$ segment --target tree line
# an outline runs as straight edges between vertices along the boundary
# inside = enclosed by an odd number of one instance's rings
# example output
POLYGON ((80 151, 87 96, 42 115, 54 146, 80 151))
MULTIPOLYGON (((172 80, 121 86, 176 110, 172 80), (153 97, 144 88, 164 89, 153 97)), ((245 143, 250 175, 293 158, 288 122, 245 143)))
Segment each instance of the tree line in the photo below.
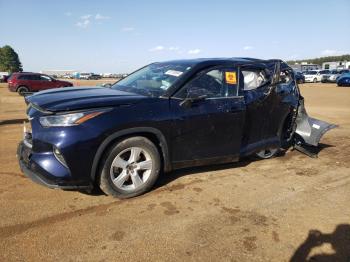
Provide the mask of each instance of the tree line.
POLYGON ((327 62, 344 61, 350 61, 350 54, 345 54, 347 55, 331 56, 322 57, 310 59, 296 60, 291 60, 286 62, 289 64, 294 64, 298 63, 305 62, 312 64, 314 64, 323 65, 321 64, 327 62))
POLYGON ((23 71, 22 65, 21 63, 18 55, 11 46, 7 45, 0 47, 0 71, 3 72, 7 72, 11 73, 15 72, 19 72, 23 71))

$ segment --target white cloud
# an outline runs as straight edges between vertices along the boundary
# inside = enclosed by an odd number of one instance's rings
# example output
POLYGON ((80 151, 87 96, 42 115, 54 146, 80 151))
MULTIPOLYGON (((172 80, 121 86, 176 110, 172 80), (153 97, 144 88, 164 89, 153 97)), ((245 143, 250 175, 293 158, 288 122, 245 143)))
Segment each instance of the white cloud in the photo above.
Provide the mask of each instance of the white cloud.
POLYGON ((244 50, 246 51, 254 49, 254 47, 252 46, 244 46, 243 49, 244 50))
POLYGON ((112 17, 106 16, 104 16, 98 13, 95 15, 95 20, 107 20, 111 18, 112 17))
POLYGON ((174 46, 172 46, 167 49, 170 51, 177 51, 181 48, 174 46))
POLYGON ((191 55, 195 55, 200 53, 202 51, 199 49, 191 49, 193 50, 189 50, 187 53, 191 55))
POLYGON ((81 28, 87 28, 89 26, 90 22, 90 20, 82 20, 84 21, 80 21, 76 23, 76 27, 77 26, 81 28))
POLYGON ((344 53, 344 52, 336 50, 326 49, 327 50, 323 50, 321 53, 321 55, 325 56, 340 55, 344 53))
POLYGON ((80 19, 84 20, 88 20, 93 16, 91 14, 87 14, 82 16, 81 15, 80 19))
POLYGON ((124 27, 120 30, 123 32, 130 32, 135 30, 135 28, 133 27, 124 27))
POLYGON ((160 45, 158 46, 157 46, 148 50, 151 52, 161 51, 165 49, 165 47, 160 45))
POLYGON ((72 16, 72 13, 70 12, 65 12, 64 15, 70 17, 68 16, 72 16))
POLYGON ((98 13, 96 15, 86 14, 79 17, 79 21, 76 24, 76 26, 82 28, 86 28, 95 20, 97 21, 93 23, 101 24, 101 21, 104 20, 110 19, 110 17, 108 16, 104 16, 98 13))

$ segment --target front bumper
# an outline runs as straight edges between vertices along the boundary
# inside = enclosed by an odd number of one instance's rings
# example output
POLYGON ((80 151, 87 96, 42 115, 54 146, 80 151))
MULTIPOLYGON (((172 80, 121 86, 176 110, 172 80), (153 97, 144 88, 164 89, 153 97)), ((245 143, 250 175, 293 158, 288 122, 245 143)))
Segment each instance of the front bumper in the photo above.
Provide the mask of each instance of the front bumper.
POLYGON ((72 181, 67 180, 59 178, 47 173, 40 165, 40 164, 32 160, 32 149, 25 144, 24 141, 21 141, 17 149, 17 156, 19 163, 20 168, 23 173, 34 182, 41 185, 54 189, 75 190, 86 189, 90 189, 93 187, 92 184, 87 184, 86 182, 72 181))

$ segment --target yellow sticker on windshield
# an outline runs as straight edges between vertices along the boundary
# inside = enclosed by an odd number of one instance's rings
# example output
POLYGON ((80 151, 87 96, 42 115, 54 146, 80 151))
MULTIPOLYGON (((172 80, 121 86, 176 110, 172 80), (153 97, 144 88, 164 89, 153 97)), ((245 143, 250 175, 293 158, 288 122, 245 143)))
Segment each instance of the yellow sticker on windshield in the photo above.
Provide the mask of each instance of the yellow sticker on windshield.
POLYGON ((236 72, 225 72, 226 83, 229 84, 235 84, 237 83, 236 76, 236 72))

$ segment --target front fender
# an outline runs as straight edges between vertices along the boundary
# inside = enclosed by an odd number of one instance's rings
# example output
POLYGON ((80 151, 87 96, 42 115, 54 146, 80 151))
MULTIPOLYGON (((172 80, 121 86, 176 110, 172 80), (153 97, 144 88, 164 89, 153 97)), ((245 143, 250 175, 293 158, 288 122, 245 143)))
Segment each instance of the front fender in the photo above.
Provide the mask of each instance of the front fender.
POLYGON ((91 176, 92 181, 95 181, 96 175, 102 155, 111 143, 120 137, 141 133, 149 133, 155 135, 159 141, 163 156, 164 162, 164 171, 167 172, 171 170, 171 167, 168 147, 166 138, 165 137, 160 130, 152 127, 136 127, 134 128, 130 128, 121 130, 116 132, 109 136, 102 142, 97 151, 94 158, 90 176, 91 176))

